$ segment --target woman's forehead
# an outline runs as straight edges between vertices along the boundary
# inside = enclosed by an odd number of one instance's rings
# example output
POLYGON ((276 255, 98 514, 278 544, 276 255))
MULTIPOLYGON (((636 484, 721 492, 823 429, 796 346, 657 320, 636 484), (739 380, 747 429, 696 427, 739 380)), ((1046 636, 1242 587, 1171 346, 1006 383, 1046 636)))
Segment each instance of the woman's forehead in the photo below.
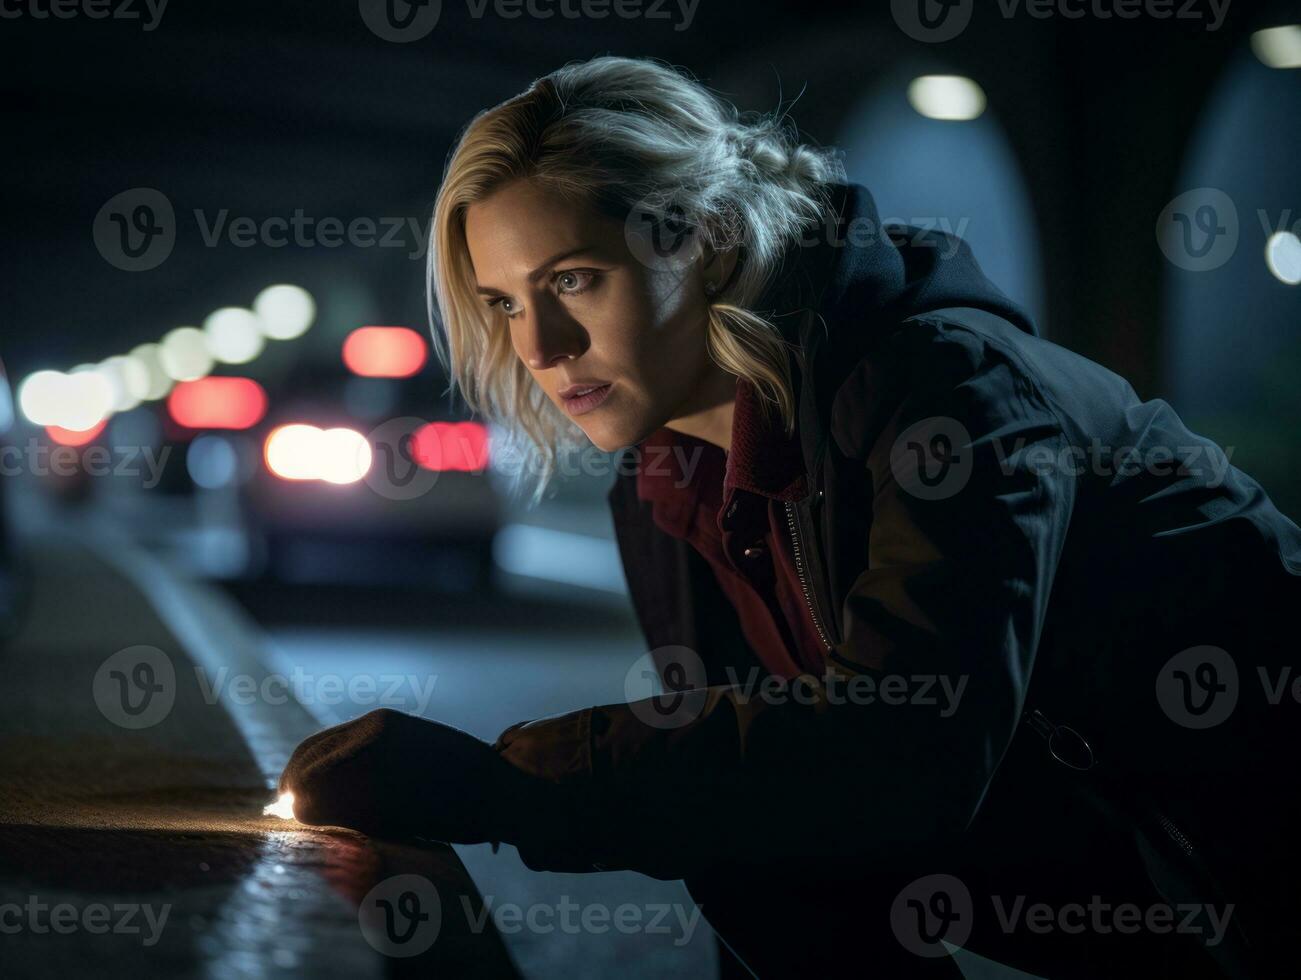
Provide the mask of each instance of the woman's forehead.
POLYGON ((466 242, 481 285, 499 287, 506 281, 521 281, 542 270, 557 258, 579 250, 615 257, 623 244, 621 225, 588 207, 574 204, 551 192, 517 180, 467 208, 465 224, 466 242))

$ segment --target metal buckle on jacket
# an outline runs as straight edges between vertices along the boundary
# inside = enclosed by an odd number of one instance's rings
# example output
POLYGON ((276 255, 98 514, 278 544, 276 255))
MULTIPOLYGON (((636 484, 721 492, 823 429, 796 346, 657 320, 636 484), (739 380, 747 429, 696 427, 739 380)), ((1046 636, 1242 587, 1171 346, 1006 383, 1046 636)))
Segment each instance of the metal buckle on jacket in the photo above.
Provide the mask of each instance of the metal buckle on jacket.
POLYGON ((1069 768, 1079 771, 1087 771, 1093 768, 1096 763, 1095 755, 1088 741, 1076 730, 1068 726, 1055 724, 1049 720, 1038 710, 1030 710, 1024 716, 1025 722, 1047 742, 1049 751, 1055 760, 1069 768))

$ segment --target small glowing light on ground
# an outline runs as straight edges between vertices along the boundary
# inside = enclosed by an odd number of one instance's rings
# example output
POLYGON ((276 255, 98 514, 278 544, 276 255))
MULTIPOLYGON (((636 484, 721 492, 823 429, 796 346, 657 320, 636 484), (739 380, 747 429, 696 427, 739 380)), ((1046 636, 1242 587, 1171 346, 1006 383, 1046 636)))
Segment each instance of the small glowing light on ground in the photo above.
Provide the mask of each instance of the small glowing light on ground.
POLYGON ((263 816, 273 816, 289 820, 295 819, 293 808, 294 796, 292 792, 285 792, 280 794, 277 801, 264 807, 263 816))

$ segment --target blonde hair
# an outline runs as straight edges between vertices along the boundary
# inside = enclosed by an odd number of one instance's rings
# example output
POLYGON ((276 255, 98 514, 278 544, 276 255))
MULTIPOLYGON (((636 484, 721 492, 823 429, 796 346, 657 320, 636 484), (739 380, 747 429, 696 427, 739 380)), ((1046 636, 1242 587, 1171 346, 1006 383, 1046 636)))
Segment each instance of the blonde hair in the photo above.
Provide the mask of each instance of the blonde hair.
POLYGON ((569 64, 533 82, 525 92, 478 114, 467 126, 449 158, 433 216, 428 262, 429 308, 436 350, 468 406, 485 418, 526 439, 542 456, 541 484, 552 471, 560 445, 582 433, 555 408, 514 353, 506 330, 492 327, 505 314, 489 309, 479 298, 464 235, 465 209, 513 179, 528 178, 571 201, 624 221, 634 207, 678 214, 702 244, 720 252, 739 246, 738 265, 727 287, 709 297, 706 349, 721 368, 752 383, 767 406, 777 411, 787 432, 794 428, 795 408, 787 347, 775 326, 750 308, 762 295, 785 250, 826 213, 829 183, 845 179, 838 151, 800 144, 798 131, 784 116, 743 113, 680 70, 654 60, 605 56, 569 64))

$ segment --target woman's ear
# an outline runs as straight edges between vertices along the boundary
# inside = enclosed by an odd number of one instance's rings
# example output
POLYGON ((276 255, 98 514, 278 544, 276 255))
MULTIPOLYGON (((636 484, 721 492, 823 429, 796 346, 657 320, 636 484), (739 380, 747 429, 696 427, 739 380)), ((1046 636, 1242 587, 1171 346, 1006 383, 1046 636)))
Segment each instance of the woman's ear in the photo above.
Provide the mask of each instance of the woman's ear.
POLYGON ((726 290, 733 282, 739 266, 739 246, 733 246, 724 250, 716 250, 706 245, 703 251, 701 262, 702 281, 707 295, 717 296, 726 290))

